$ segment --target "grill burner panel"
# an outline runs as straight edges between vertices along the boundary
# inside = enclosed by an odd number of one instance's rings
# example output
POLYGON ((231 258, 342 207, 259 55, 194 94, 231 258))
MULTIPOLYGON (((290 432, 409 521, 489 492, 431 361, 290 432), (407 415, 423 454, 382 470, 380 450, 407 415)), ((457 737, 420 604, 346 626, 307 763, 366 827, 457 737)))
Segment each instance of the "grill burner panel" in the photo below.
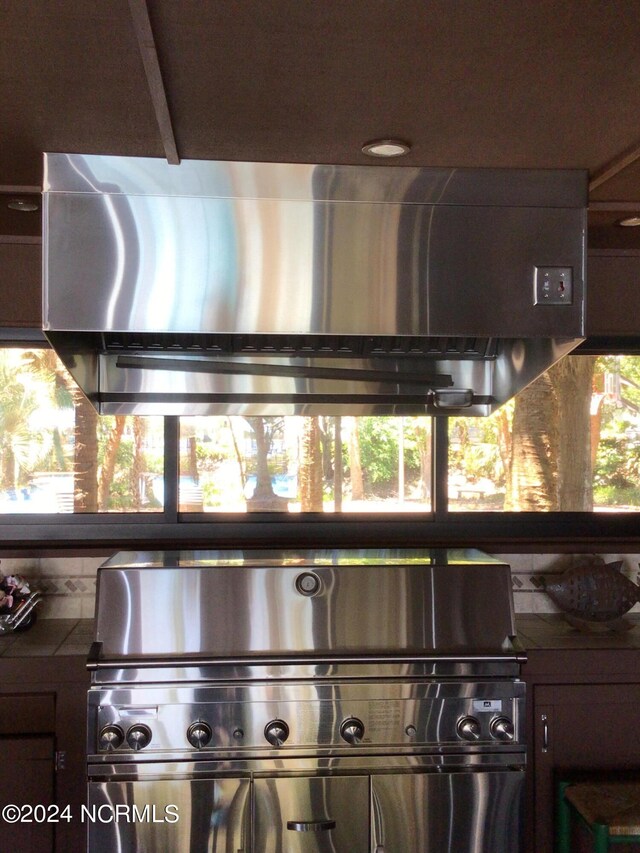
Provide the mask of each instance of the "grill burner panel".
POLYGON ((116 743, 110 736, 116 726, 124 734, 144 724, 154 733, 143 751, 150 760, 172 760, 181 755, 203 759, 214 757, 227 760, 307 754, 311 750, 319 754, 348 755, 386 749, 398 753, 459 752, 467 740, 459 730, 458 721, 469 718, 476 721, 480 736, 472 741, 474 747, 520 752, 525 684, 511 681, 476 684, 455 681, 444 684, 423 682, 319 685, 309 684, 273 685, 257 684, 234 687, 178 688, 169 699, 164 688, 118 689, 109 692, 99 691, 90 694, 91 739, 99 746, 91 760, 140 760, 139 750, 125 738, 116 743), (495 733, 496 722, 506 717, 515 727, 514 738, 503 739, 495 733), (199 728, 202 733, 199 737, 193 735, 199 728))

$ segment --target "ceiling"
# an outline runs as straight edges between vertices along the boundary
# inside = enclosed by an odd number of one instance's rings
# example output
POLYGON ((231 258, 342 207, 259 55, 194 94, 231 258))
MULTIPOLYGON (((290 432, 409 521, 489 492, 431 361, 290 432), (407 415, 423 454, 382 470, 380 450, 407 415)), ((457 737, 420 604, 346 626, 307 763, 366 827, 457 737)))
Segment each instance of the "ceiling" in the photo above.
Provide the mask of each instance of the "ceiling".
MULTIPOLYGON (((410 142, 412 151, 396 164, 454 167, 586 168, 591 176, 590 241, 595 245, 640 249, 640 229, 613 225, 623 214, 640 213, 640 1, 584 0, 349 0, 341 3, 325 0, 132 0, 3 0, 0 63, 0 193, 6 197, 37 192, 42 182, 42 152, 47 151, 206 159, 372 164, 386 167, 360 152, 364 142, 389 136, 410 142)), ((40 215, 11 211, 1 204, 0 234, 37 234, 40 215)))

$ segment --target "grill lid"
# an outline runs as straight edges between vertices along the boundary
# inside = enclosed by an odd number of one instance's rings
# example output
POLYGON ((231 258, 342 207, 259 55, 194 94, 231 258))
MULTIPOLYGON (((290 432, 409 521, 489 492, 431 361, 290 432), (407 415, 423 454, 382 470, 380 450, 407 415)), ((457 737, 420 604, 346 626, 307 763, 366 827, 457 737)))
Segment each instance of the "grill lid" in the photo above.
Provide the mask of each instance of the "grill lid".
POLYGON ((250 661, 316 659, 336 660, 375 656, 397 659, 436 655, 461 657, 515 655, 512 639, 515 635, 510 566, 476 551, 381 549, 320 551, 193 551, 116 554, 98 570, 96 636, 102 661, 118 662, 131 656, 140 662, 214 660, 250 661))

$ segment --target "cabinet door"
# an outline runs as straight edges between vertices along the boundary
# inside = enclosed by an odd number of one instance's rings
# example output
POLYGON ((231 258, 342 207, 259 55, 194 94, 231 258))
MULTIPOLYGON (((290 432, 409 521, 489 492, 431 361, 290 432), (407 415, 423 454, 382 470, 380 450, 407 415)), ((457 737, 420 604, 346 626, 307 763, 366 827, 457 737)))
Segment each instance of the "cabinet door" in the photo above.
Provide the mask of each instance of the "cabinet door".
POLYGON ((369 853, 369 777, 328 777, 259 779, 254 782, 254 850, 259 853, 369 853))
POLYGON ((186 780, 169 780, 121 782, 89 782, 88 824, 90 853, 158 853, 162 851, 179 851, 183 853, 250 853, 249 834, 250 780, 227 779, 217 780, 186 780))
POLYGON ((535 685, 534 690, 534 738, 532 759, 535 785, 534 847, 535 853, 552 853, 553 845, 555 790, 555 775, 604 770, 611 772, 634 769, 640 766, 640 688, 634 684, 577 684, 573 685, 535 685))
MULTIPOLYGON (((54 738, 45 737, 0 737, 0 748, 2 755, 0 766, 0 808, 8 804, 45 807, 54 803, 54 738)), ((3 823, 0 850, 10 850, 14 853, 31 853, 35 851, 51 851, 53 847, 53 823, 38 822, 38 812, 23 815, 29 819, 10 825, 3 823)))
POLYGON ((9 327, 26 327, 36 329, 42 327, 42 252, 39 238, 15 238, 0 236, 0 269, 3 273, 0 277, 0 326, 9 327))
POLYGON ((376 776, 372 777, 372 851, 379 853, 520 853, 522 840, 522 803, 524 787, 524 772, 517 770, 413 774, 376 776))

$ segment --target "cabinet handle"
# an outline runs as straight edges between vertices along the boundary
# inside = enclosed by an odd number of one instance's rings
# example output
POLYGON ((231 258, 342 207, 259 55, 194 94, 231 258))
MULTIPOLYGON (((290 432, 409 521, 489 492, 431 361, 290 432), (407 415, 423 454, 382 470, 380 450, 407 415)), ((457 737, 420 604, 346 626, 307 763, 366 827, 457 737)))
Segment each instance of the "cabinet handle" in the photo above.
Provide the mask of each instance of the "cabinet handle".
POLYGON ((290 830, 300 832, 306 832, 310 831, 314 832, 327 831, 335 828, 336 824, 336 820, 328 819, 327 820, 307 821, 287 821, 287 830, 290 830))
POLYGON ((549 735, 548 718, 546 714, 541 714, 542 728, 542 753, 547 753, 549 748, 549 735))

